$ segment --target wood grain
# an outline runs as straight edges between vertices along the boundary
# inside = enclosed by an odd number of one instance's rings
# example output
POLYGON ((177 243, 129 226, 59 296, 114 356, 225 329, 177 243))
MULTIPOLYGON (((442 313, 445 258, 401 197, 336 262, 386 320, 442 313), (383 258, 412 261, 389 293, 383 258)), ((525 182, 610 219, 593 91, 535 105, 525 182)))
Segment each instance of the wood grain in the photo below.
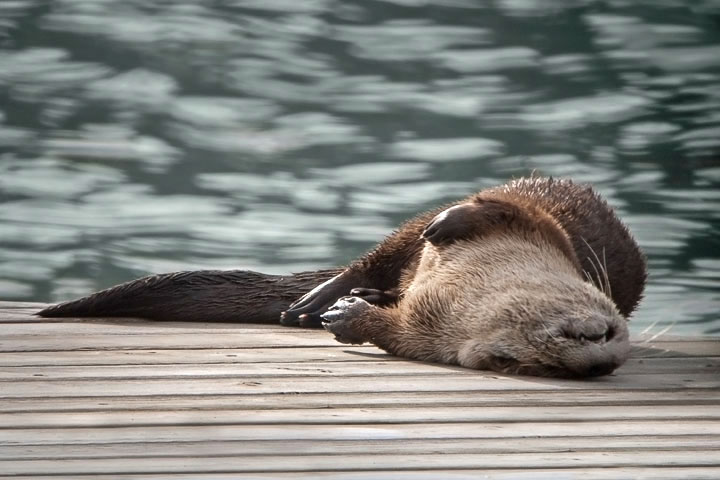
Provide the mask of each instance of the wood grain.
POLYGON ((617 478, 720 478, 720 338, 636 338, 631 361, 610 376, 584 381, 509 376, 395 358, 374 347, 338 345, 326 332, 270 326, 145 321, 137 319, 43 319, 32 315, 43 305, 0 303, 0 480, 13 475, 44 478, 131 479, 308 478, 358 480, 376 479, 579 478, 583 480, 617 478))

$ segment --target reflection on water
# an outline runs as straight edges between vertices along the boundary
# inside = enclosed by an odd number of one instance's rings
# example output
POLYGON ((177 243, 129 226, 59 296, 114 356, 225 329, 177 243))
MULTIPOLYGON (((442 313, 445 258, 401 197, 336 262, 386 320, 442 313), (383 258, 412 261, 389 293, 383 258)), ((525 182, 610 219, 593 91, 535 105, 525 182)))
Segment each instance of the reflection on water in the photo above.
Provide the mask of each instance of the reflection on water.
POLYGON ((557 1, 553 0, 433 0, 226 0, 220 3, 191 0, 15 0, 0 3, 0 299, 53 301, 67 299, 147 273, 200 267, 247 268, 276 273, 339 265, 359 255, 413 213, 531 171, 591 182, 618 208, 649 256, 652 275, 645 301, 632 324, 635 331, 660 331, 670 324, 674 333, 720 333, 720 2, 672 0, 557 1))

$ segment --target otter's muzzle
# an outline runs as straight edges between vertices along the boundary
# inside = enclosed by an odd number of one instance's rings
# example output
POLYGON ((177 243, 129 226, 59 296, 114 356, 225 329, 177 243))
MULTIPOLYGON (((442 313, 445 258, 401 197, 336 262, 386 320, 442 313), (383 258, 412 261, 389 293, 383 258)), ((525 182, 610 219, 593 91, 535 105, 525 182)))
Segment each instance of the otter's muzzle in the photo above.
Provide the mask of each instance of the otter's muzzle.
POLYGON ((630 350, 629 333, 625 320, 621 318, 610 318, 597 316, 581 322, 576 321, 568 322, 562 329, 562 336, 573 345, 567 351, 567 355, 561 359, 563 366, 573 377, 595 377, 609 374, 622 365, 629 358, 630 350))

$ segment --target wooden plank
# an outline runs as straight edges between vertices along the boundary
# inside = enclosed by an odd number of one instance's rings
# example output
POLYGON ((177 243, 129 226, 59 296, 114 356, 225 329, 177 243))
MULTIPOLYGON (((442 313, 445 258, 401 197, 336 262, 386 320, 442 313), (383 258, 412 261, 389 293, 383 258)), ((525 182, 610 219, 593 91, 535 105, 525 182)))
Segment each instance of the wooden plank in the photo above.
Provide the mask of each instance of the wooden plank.
POLYGON ((292 363, 350 361, 356 362, 369 361, 406 362, 406 360, 390 355, 379 349, 369 346, 346 346, 343 348, 328 348, 298 347, 290 349, 279 348, 229 349, 200 349, 184 350, 162 349, 139 350, 135 349, 118 351, 112 350, 94 350, 65 352, 61 351, 45 352, 6 352, 0 355, 0 367, 17 366, 88 366, 135 365, 231 364, 293 361, 292 363))
POLYGON ((223 473, 309 471, 357 471, 381 469, 428 469, 515 468, 520 461, 525 468, 556 468, 560 467, 585 468, 609 466, 613 467, 662 466, 718 466, 717 450, 675 451, 656 451, 606 452, 566 452, 554 454, 541 453, 505 454, 462 454, 446 453, 417 455, 407 454, 381 455, 341 455, 323 456, 301 455, 297 456, 279 455, 268 458, 264 456, 205 458, 190 457, 172 458, 163 457, 123 459, 101 459, 23 460, 0 461, 0 468, 5 474, 30 475, 46 473, 67 474, 180 473, 202 473, 219 472, 223 473))
POLYGON ((332 441, 314 440, 292 441, 253 441, 123 443, 74 445, 4 445, 0 451, 0 459, 11 460, 93 458, 191 457, 209 457, 263 455, 331 455, 374 454, 378 455, 399 454, 432 454, 440 452, 467 453, 555 453, 573 451, 628 451, 689 449, 720 449, 720 436, 628 436, 624 437, 545 437, 475 439, 437 439, 430 442, 424 440, 332 441))
POLYGON ((130 318, 118 318, 90 322, 83 319, 68 319, 61 323, 22 323, 3 325, 2 337, 11 338, 18 336, 61 337, 95 335, 123 336, 146 335, 192 335, 203 334, 226 335, 289 334, 304 336, 327 337, 331 335, 322 329, 314 329, 287 327, 276 325, 242 324, 191 322, 155 322, 130 318))
POLYGON ((193 349, 256 348, 279 347, 317 347, 346 348, 343 344, 337 343, 328 332, 311 332, 304 330, 288 328, 279 333, 260 331, 256 334, 230 335, 217 335, 210 332, 201 334, 173 335, 169 332, 153 334, 140 333, 129 335, 112 335, 108 334, 88 335, 76 337, 62 335, 52 336, 18 335, 7 337, 0 337, 0 352, 53 351, 97 350, 113 350, 193 349))
MULTIPOLYGON (((4 335, 0 336, 0 353, 11 352, 50 352, 96 350, 142 350, 171 349, 181 350, 188 349, 226 349, 282 347, 316 347, 349 348, 335 341, 329 333, 323 331, 294 328, 265 327, 229 329, 235 334, 229 334, 215 328, 191 330, 184 334, 173 334, 172 329, 154 329, 154 333, 150 333, 150 329, 146 330, 143 323, 134 333, 113 333, 113 325, 107 325, 107 332, 102 333, 74 336, 60 332, 54 335, 30 334, 4 335)), ((720 357, 720 339, 693 342, 689 344, 673 342, 658 343, 653 346, 639 346, 634 348, 632 356, 636 358, 665 357, 720 357)), ((378 350, 370 345, 359 347, 378 350)))
POLYGON ((395 408, 345 408, 252 410, 254 409, 185 411, 144 411, 32 413, 18 413, 0 414, 0 424, 4 429, 17 428, 52 428, 149 426, 224 425, 271 425, 292 424, 333 425, 437 423, 541 422, 561 421, 565 422, 658 420, 676 421, 695 420, 720 420, 720 405, 684 405, 680 406, 657 406, 650 408, 643 406, 606 406, 600 409, 595 406, 531 407, 516 406, 508 407, 477 407, 473 406, 451 407, 395 408))
POLYGON ((336 393, 338 392, 289 394, 284 393, 248 395, 192 395, 184 396, 158 395, 102 397, 98 396, 68 398, 64 397, 6 398, 0 400, 0 411, 4 413, 45 412, 88 412, 149 410, 154 411, 179 410, 208 410, 241 409, 272 410, 279 409, 389 407, 400 405, 417 408, 471 406, 518 406, 536 407, 592 405, 597 408, 608 406, 638 405, 647 408, 660 405, 720 405, 720 390, 705 389, 668 391, 664 390, 600 390, 582 391, 570 390, 502 391, 481 391, 472 389, 457 391, 336 393))
POLYGON ((0 367, 0 388, 5 381, 45 381, 49 382, 74 381, 121 380, 203 378, 238 378, 259 377, 263 378, 284 377, 320 377, 339 376, 343 377, 366 376, 376 377, 380 371, 385 376, 437 375, 446 376, 450 373, 457 375, 476 375, 476 371, 459 367, 417 362, 367 362, 359 362, 251 363, 238 365, 228 364, 190 365, 167 365, 68 367, 0 367))
POLYGON ((74 444, 208 441, 303 440, 324 440, 328 441, 359 440, 363 441, 421 439, 432 441, 437 439, 468 438, 524 438, 529 436, 566 437, 636 436, 641 435, 655 436, 720 435, 720 422, 687 420, 680 422, 657 420, 633 421, 603 421, 594 422, 532 422, 389 424, 331 425, 288 424, 280 425, 216 425, 140 427, 88 428, 65 428, 0 429, 0 445, 47 444, 70 445, 74 444))
MULTIPOLYGON (((455 366, 409 361, 389 357, 381 361, 375 361, 371 358, 355 356, 341 352, 345 361, 339 361, 340 355, 334 355, 334 361, 276 362, 186 364, 87 366, 56 367, 52 366, 34 367, 0 367, 0 381, 31 381, 44 380, 48 381, 112 379, 117 378, 125 379, 189 377, 198 378, 249 376, 273 377, 278 376, 376 376, 380 373, 385 376, 410 375, 416 374, 446 376, 450 373, 461 375, 476 375, 476 370, 455 366), (360 357, 363 361, 354 361, 360 357)), ((646 375, 665 374, 720 374, 720 359, 685 358, 687 359, 670 359, 644 360, 640 363, 631 361, 614 375, 642 374, 646 375)), ((293 352, 286 352, 285 358, 295 356, 293 352)))
MULTIPOLYGON (((0 356, 0 369, 8 367, 87 367, 105 367, 115 365, 125 366, 142 365, 148 366, 159 365, 171 365, 178 370, 185 369, 184 365, 209 365, 222 364, 233 365, 253 363, 279 363, 290 362, 301 366, 306 363, 363 362, 382 362, 385 366, 383 373, 407 363, 435 365, 437 372, 445 372, 440 365, 421 362, 414 362, 389 355, 378 349, 362 347, 347 346, 343 349, 298 347, 291 350, 274 348, 206 350, 133 350, 111 351, 39 352, 25 352, 5 353, 0 356)), ((720 357, 682 357, 676 358, 654 357, 652 358, 632 358, 617 371, 617 375, 644 373, 699 373, 716 371, 720 372, 720 357)), ((39 373, 46 372, 43 368, 39 373)))
MULTIPOLYGON (((102 380, 91 382, 76 381, 54 382, 39 381, 35 382, 2 382, 1 398, 111 396, 176 395, 203 395, 291 393, 421 391, 499 390, 503 389, 524 390, 561 388, 550 383, 549 387, 540 383, 533 383, 511 378, 494 378, 480 373, 476 376, 468 375, 452 375, 440 383, 436 377, 421 376, 384 378, 371 378, 355 377, 350 381, 341 378, 334 382, 331 377, 323 378, 300 377, 291 380, 282 378, 255 379, 251 378, 243 379, 241 375, 236 378, 205 379, 196 377, 191 381, 179 379, 109 380, 102 380)), ((574 388, 581 388, 581 384, 577 384, 574 388)), ((589 383, 582 388, 593 385, 589 383)))
MULTIPOLYGON (((0 384, 5 381, 67 381, 71 380, 86 381, 119 379, 130 380, 157 378, 176 379, 185 378, 292 377, 341 376, 345 378, 355 376, 370 376, 375 377, 380 373, 384 376, 436 375, 445 378, 448 374, 477 376, 477 371, 460 367, 420 362, 384 361, 376 362, 372 361, 354 362, 345 362, 310 362, 296 363, 288 362, 264 363, 185 365, 149 365, 131 366, 127 365, 68 367, 0 367, 0 384)), ((720 375, 720 369, 713 363, 703 361, 692 364, 693 368, 660 370, 655 372, 642 368, 622 369, 615 376, 633 374, 655 375, 680 374, 707 374, 720 375)))
POLYGON ((616 371, 618 375, 627 374, 638 374, 645 373, 649 374, 664 373, 716 373, 720 374, 720 357, 675 357, 671 358, 665 357, 635 358, 629 359, 621 368, 616 371))
MULTIPOLYGON (((271 330, 277 333, 293 332, 293 335, 328 335, 322 332, 299 329, 289 329, 274 325, 193 323, 173 322, 155 322, 136 319, 119 318, 49 319, 37 317, 32 315, 47 304, 2 302, 0 306, 0 322, 20 322, 16 325, 5 325, 5 337, 28 334, 53 335, 91 334, 98 331, 105 335, 136 335, 167 334, 169 329, 178 334, 185 333, 206 333, 208 329, 218 333, 248 333, 271 330)), ((646 335, 641 335, 634 338, 636 356, 661 355, 668 355, 674 352, 689 355, 720 356, 720 337, 681 337, 670 335, 663 335, 657 338, 646 335)), ((109 348, 105 345, 101 348, 109 348)))
POLYGON ((37 397, 137 396, 152 395, 206 395, 292 393, 363 392, 441 391, 486 390, 524 390, 529 392, 537 390, 568 389, 580 391, 589 391, 607 388, 641 390, 720 388, 720 376, 713 374, 673 375, 624 375, 600 377, 592 380, 569 380, 503 376, 481 371, 475 371, 471 374, 449 372, 440 382, 436 376, 419 375, 401 376, 354 377, 350 379, 334 377, 261 378, 243 377, 241 373, 231 378, 216 378, 160 379, 150 378, 139 380, 97 380, 90 382, 79 380, 52 382, 41 380, 30 382, 3 381, 0 398, 37 397))
POLYGON ((720 356, 720 337, 715 338, 707 337, 693 341, 654 341, 650 344, 640 343, 634 343, 631 356, 636 358, 688 356, 695 357, 716 357, 720 356))
MULTIPOLYGON (((410 469, 406 470, 371 470, 351 472, 325 472, 319 471, 256 473, 243 473, 241 478, 236 474, 231 477, 226 473, 214 473, 200 472, 189 474, 178 473, 168 474, 119 474, 82 476, 88 480, 226 480, 240 478, 244 480, 287 480, 308 479, 331 480, 437 480, 441 478, 447 480, 533 480, 580 479, 584 480, 633 479, 673 480, 683 479, 704 480, 717 480, 720 476, 720 468, 712 466, 700 467, 663 467, 620 467, 580 468, 506 469, 493 469, 483 468, 474 470, 456 469, 443 471, 410 469)), ((54 475, 50 473, 48 478, 55 480, 78 480, 77 476, 54 475)), ((0 480, 16 480, 17 477, 0 476, 0 480)))

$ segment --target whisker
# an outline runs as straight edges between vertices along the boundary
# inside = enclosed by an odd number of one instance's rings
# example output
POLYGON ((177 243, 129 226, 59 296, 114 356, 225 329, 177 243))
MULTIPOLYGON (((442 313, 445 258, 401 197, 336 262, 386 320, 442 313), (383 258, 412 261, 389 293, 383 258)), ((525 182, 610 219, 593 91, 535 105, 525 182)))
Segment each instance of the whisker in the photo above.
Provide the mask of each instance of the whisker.
POLYGON ((676 324, 676 322, 673 322, 665 328, 663 329, 659 332, 648 339, 648 342, 651 342, 661 336, 665 334, 673 328, 676 324))
MULTIPOLYGON (((640 331, 640 335, 644 335, 648 333, 658 324, 659 320, 656 320, 647 327, 641 332, 640 331)), ((643 342, 645 341, 644 339, 643 342)))
POLYGON ((606 251, 604 245, 602 250, 603 266, 603 271, 608 292, 609 295, 612 299, 612 293, 611 286, 609 278, 607 265, 606 258, 606 251))
POLYGON ((595 258, 595 261, 588 256, 587 258, 590 262, 597 277, 597 281, 596 285, 599 284, 598 288, 605 294, 608 296, 611 296, 607 290, 609 287, 609 280, 607 277, 606 271, 604 271, 599 257, 595 251, 589 243, 585 239, 581 237, 581 238, 595 258), (599 270, 603 270, 604 274, 606 275, 601 275, 599 270), (597 267, 595 262, 597 260, 597 267))

